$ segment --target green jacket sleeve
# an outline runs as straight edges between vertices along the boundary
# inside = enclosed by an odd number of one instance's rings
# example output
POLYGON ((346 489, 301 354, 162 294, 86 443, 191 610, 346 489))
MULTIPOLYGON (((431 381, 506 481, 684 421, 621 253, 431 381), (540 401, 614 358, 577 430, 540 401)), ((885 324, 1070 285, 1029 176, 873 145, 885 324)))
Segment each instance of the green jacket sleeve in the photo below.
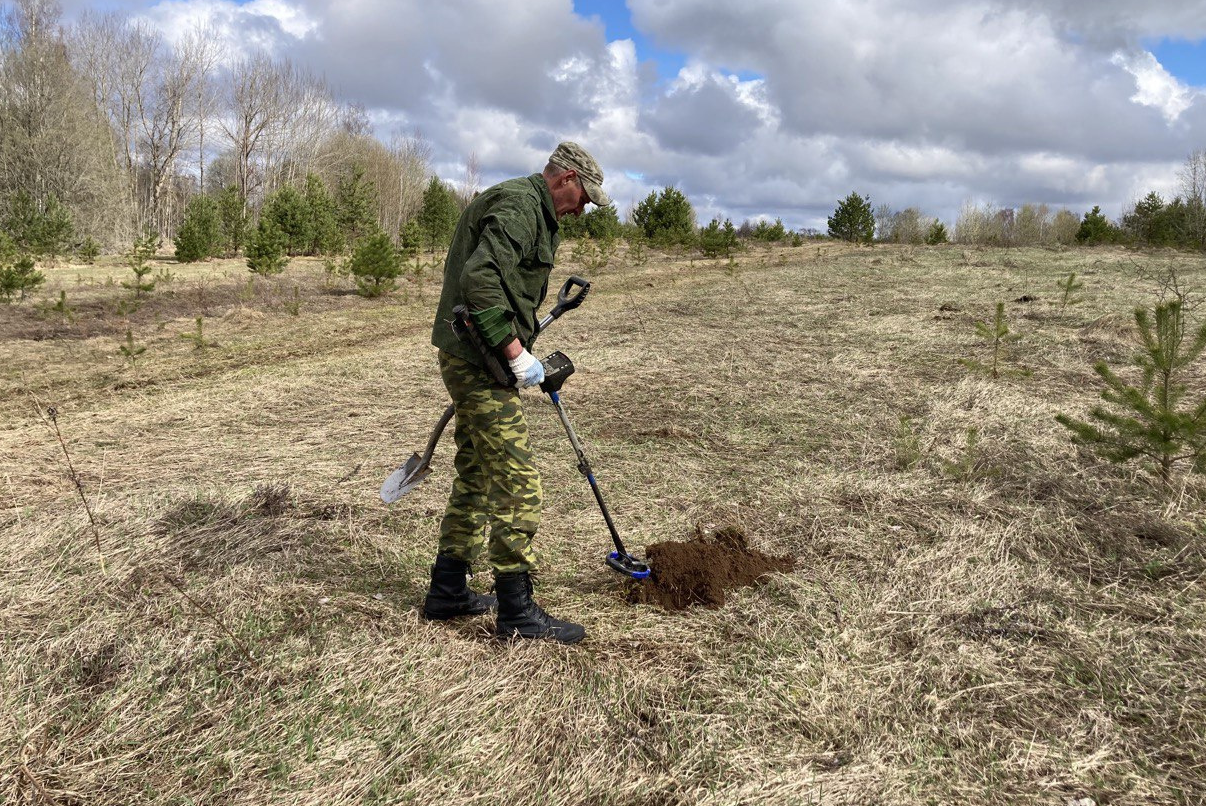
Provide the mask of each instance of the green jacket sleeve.
POLYGON ((537 236, 533 213, 523 209, 521 205, 507 205, 483 217, 477 247, 461 269, 460 288, 462 296, 471 311, 499 307, 514 314, 511 302, 505 290, 504 280, 534 247, 537 236))

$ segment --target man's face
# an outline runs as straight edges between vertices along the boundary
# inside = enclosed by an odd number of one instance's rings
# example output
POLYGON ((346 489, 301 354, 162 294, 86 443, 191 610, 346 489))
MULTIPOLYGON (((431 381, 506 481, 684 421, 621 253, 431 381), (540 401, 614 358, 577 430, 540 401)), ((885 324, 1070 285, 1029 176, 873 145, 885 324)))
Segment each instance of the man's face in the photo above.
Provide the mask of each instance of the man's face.
POLYGON ((556 214, 560 218, 570 214, 580 216, 589 200, 588 196, 576 172, 571 169, 557 178, 552 192, 556 214))

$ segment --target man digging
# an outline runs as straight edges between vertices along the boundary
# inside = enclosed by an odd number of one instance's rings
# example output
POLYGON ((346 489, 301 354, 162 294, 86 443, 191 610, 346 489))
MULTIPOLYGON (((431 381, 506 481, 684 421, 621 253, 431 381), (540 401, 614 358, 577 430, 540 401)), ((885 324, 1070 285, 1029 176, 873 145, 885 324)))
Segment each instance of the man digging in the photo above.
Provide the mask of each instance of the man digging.
POLYGON ((542 172, 502 182, 476 196, 459 218, 445 264, 442 292, 436 314, 431 342, 437 347, 440 372, 455 409, 456 476, 441 525, 438 550, 423 611, 426 619, 441 620, 486 613, 497 607, 496 634, 502 638, 547 638, 570 645, 585 638, 584 626, 550 617, 533 599, 531 573, 536 569, 532 544, 540 521, 541 487, 518 389, 541 384, 545 369, 529 350, 538 330, 537 311, 545 297, 559 239, 558 220, 566 215, 581 215, 588 201, 603 207, 611 202, 602 189, 603 175, 596 161, 579 145, 565 141, 556 148, 542 172), (450 325, 457 305, 466 305, 474 327, 487 348, 508 365, 517 380, 513 388, 495 382, 478 347, 458 337, 450 325), (485 548, 494 575, 497 598, 474 593, 467 585, 467 572, 485 548))

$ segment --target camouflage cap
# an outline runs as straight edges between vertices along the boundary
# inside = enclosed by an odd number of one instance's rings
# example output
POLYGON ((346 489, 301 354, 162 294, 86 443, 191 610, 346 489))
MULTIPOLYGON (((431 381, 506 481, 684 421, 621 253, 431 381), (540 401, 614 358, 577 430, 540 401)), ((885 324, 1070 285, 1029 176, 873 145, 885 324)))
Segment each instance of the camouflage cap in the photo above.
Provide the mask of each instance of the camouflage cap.
POLYGON ((597 162, 584 148, 573 142, 566 141, 559 144, 548 161, 560 167, 575 170, 591 202, 601 207, 611 204, 612 200, 602 189, 603 173, 597 162))

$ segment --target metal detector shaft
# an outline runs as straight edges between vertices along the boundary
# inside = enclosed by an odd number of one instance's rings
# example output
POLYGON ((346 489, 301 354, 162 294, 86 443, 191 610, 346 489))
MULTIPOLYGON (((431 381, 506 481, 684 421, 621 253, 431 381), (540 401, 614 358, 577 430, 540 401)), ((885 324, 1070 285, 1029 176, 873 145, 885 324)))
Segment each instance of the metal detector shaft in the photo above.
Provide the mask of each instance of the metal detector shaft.
POLYGON ((555 407, 573 448, 579 460, 578 469, 580 473, 586 477, 605 520, 617 552, 624 557, 629 556, 620 538, 612 518, 601 494, 599 486, 583 450, 571 425, 558 392, 550 391, 549 396, 555 407))

